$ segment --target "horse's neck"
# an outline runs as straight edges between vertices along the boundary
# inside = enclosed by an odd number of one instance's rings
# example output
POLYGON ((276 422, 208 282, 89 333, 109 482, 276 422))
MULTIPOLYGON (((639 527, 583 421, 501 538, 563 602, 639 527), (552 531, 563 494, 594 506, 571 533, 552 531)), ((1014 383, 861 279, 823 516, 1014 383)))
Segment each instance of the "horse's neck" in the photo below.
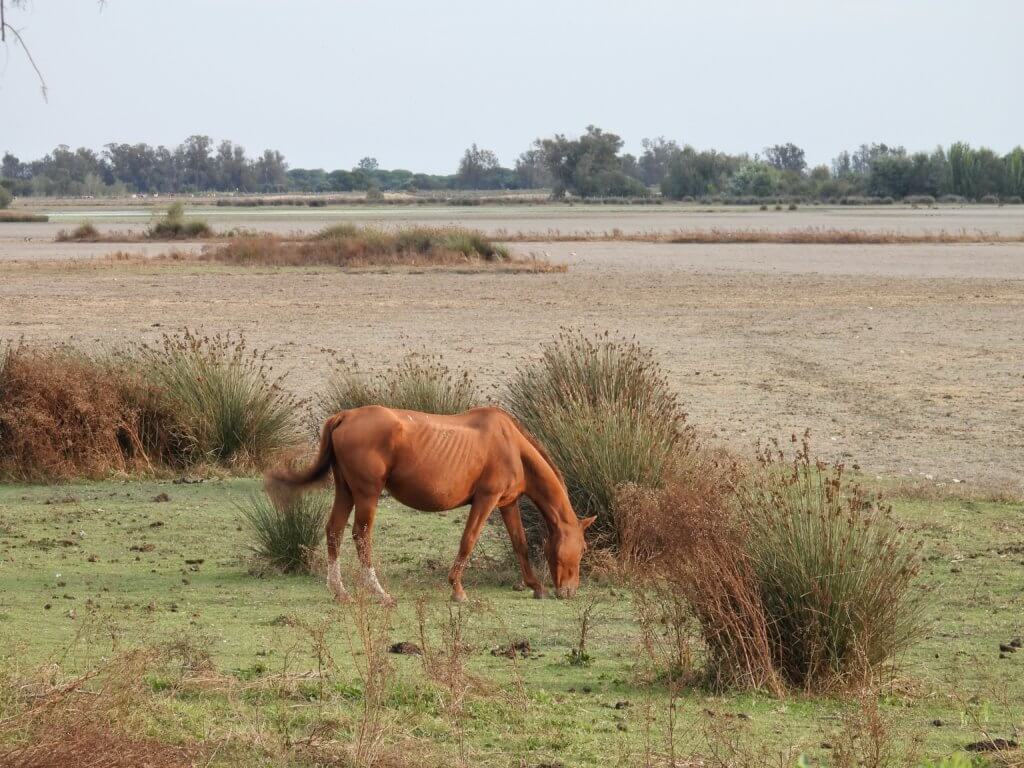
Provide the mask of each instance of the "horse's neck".
POLYGON ((575 523, 575 516, 564 485, 556 473, 540 453, 524 439, 522 449, 524 469, 526 474, 526 495, 531 498, 550 526, 561 528, 575 523))

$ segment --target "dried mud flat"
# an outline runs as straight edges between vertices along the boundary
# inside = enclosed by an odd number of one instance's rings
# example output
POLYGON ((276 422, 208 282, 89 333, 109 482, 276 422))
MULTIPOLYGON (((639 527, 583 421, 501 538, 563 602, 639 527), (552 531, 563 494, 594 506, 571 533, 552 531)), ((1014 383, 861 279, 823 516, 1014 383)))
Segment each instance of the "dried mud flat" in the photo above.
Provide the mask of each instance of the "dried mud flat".
MULTIPOLYGON (((408 271, 344 273, 333 270, 264 270, 185 265, 150 267, 42 267, 27 263, 0 263, 0 338, 102 344, 157 338, 161 332, 200 326, 209 332, 242 331, 255 346, 274 348, 271 358, 297 394, 312 395, 332 367, 332 352, 354 355, 369 369, 385 367, 405 351, 442 351, 451 364, 470 366, 488 395, 512 369, 564 326, 618 332, 655 347, 697 424, 708 433, 740 449, 766 436, 786 437, 809 426, 819 453, 859 463, 865 470, 978 489, 1024 490, 1024 245, 830 246, 753 245, 705 246, 629 243, 535 243, 514 246, 570 265, 569 273, 534 275, 420 273, 408 271)), ((85 258, 116 250, 116 245, 73 245, 66 254, 85 258)), ((5 257, 37 258, 8 239, 5 257)))

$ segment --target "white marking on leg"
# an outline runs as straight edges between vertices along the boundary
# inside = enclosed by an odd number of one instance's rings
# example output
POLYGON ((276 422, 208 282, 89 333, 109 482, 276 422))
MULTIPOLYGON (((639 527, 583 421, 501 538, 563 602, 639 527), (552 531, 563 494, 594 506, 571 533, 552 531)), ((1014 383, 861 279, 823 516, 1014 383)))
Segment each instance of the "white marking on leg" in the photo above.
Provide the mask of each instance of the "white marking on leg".
POLYGON ((329 586, 335 597, 340 599, 348 596, 342 581, 340 566, 340 558, 328 558, 327 574, 329 586))
POLYGON ((386 592, 380 583, 373 567, 363 567, 362 572, 364 586, 380 598, 387 598, 388 596, 386 592))

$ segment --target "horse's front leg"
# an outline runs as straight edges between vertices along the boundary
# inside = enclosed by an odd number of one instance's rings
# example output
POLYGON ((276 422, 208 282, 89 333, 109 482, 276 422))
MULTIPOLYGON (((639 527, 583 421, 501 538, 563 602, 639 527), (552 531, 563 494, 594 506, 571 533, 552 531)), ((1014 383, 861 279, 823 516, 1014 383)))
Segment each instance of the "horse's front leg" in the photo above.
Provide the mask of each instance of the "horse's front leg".
POLYGON ((453 589, 452 600, 462 602, 466 600, 466 595, 462 583, 462 574, 485 523, 496 505, 499 498, 499 494, 479 494, 474 497, 462 537, 458 554, 449 573, 449 582, 453 589))
POLYGON ((534 597, 539 599, 545 596, 543 584, 534 572, 529 558, 526 534, 524 529, 518 499, 510 504, 500 508, 502 516, 515 554, 519 563, 524 583, 533 590, 534 597))
POLYGON ((379 492, 370 494, 360 494, 355 499, 355 521, 353 527, 353 537, 361 567, 363 584, 372 593, 385 605, 394 605, 395 601, 384 589, 378 579, 372 563, 372 534, 379 496, 379 492))

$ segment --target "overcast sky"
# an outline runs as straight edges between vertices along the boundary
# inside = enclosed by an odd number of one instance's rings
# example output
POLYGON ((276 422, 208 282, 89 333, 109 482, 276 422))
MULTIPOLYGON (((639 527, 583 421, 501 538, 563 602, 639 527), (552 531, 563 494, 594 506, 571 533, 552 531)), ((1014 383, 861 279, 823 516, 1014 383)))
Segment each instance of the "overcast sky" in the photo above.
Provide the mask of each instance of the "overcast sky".
POLYGON ((806 149, 809 162, 826 162, 842 149, 877 140, 921 150, 962 139, 1003 152, 1024 141, 1024 2, 1020 0, 763 0, 698 2, 527 0, 457 2, 414 0, 108 0, 102 9, 93 0, 29 0, 28 8, 8 10, 8 21, 21 29, 51 88, 45 104, 23 51, 9 44, 0 54, 0 149, 34 159, 61 143, 98 149, 110 141, 175 145, 194 132, 235 140, 254 155, 269 146, 283 151, 291 167, 349 168, 365 155, 377 157, 382 167, 448 173, 471 141, 494 150, 506 166, 537 136, 580 133, 591 122, 623 136, 627 150, 639 153, 641 138, 661 135, 702 148, 756 152, 769 144, 793 141, 806 149))

